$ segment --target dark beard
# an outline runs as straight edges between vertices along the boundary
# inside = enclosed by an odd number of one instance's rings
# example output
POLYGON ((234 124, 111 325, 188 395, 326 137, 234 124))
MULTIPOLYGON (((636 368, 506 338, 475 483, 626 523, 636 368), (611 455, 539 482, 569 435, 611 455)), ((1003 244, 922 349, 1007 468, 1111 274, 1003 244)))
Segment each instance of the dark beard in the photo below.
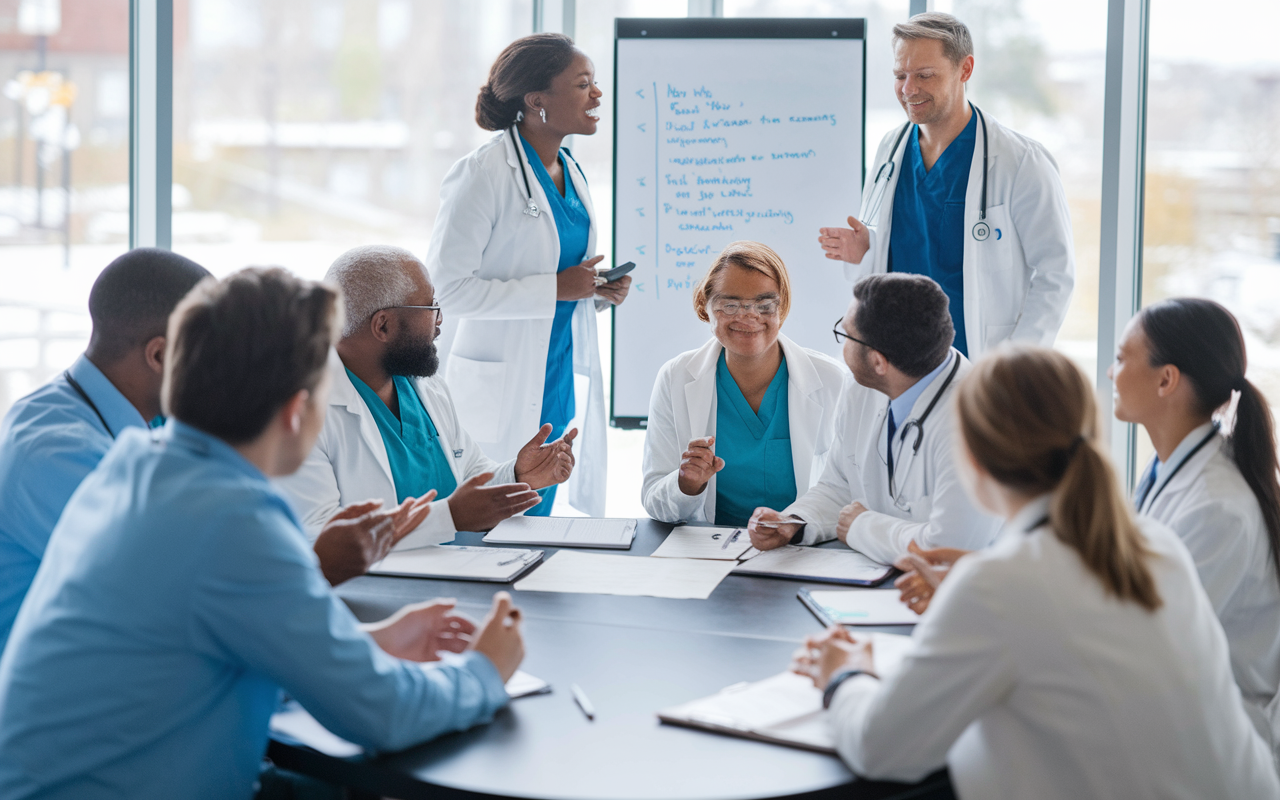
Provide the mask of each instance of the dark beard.
POLYGON ((437 349, 433 341, 424 336, 403 333, 394 343, 390 344, 381 359, 382 368, 388 375, 412 378, 433 376, 439 368, 439 358, 437 349))

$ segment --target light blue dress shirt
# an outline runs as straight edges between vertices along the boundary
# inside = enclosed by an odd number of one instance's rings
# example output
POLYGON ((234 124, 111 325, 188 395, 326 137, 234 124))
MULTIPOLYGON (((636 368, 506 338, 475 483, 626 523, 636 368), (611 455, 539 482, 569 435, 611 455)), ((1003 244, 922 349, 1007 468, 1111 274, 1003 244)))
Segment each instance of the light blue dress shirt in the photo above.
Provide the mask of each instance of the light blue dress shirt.
POLYGON ((457 480, 440 445, 438 432, 414 387, 406 377, 394 376, 393 381, 399 400, 400 417, 396 416, 370 387, 348 369, 347 374, 374 418, 385 446, 398 501, 402 502, 407 498, 421 496, 433 488, 440 499, 447 498, 457 487, 457 480))
POLYGON ((39 566, 51 532, 71 495, 112 446, 114 436, 129 428, 146 428, 146 423, 138 411, 88 358, 82 354, 67 371, 12 405, 0 425, 0 623, 0 651, 4 646, 16 615, 39 566), (68 372, 94 405, 87 403, 67 379, 68 372))
MULTIPOLYGON (((557 301, 547 358, 540 424, 552 423, 553 429, 547 441, 556 440, 564 433, 575 412, 573 356, 572 316, 580 301, 557 301)), ((569 160, 562 152, 559 157, 564 174, 565 192, 561 195, 535 149, 521 136, 521 143, 531 166, 550 203, 560 246, 560 254, 557 273, 583 262, 590 237, 590 216, 578 196, 570 174, 569 160)), ((557 487, 553 485, 540 490, 543 500, 539 505, 525 512, 525 516, 548 516, 553 505, 557 487)))
POLYGON ((785 356, 762 399, 758 411, 753 411, 728 369, 722 349, 717 366, 716 454, 725 461, 725 466, 716 476, 716 525, 744 526, 757 507, 784 508, 795 502, 797 494, 789 429, 788 372, 785 356))
POLYGON ((224 442, 172 419, 161 432, 126 431, 72 499, 58 525, 0 663, 0 797, 76 800, 250 798, 267 741, 268 723, 283 688, 335 734, 366 747, 392 751, 487 720, 508 701, 501 678, 486 657, 473 652, 432 666, 403 662, 381 651, 331 590, 288 503, 259 470, 224 442))

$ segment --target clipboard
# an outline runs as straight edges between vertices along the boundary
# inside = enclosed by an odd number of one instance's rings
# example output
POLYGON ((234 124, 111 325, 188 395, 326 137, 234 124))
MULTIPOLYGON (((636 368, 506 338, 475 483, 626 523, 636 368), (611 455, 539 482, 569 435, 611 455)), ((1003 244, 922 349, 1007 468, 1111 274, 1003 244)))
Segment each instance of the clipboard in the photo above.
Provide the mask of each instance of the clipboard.
POLYGON ((812 591, 806 587, 799 590, 797 597, 815 616, 826 627, 837 624, 849 627, 866 626, 897 626, 918 624, 920 617, 897 599, 899 592, 895 589, 875 589, 836 591, 812 591), (838 600, 858 601, 855 608, 842 608, 838 600))

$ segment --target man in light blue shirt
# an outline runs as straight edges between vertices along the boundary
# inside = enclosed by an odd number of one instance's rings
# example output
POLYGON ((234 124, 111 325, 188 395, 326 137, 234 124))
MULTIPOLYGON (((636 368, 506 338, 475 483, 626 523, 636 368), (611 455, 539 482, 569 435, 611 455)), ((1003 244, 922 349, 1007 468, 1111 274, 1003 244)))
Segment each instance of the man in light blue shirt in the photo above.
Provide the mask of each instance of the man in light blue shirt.
POLYGON ((167 342, 163 398, 169 421, 162 431, 127 430, 67 504, 0 662, 0 798, 249 798, 267 739, 268 722, 283 688, 336 734, 370 748, 395 750, 487 720, 507 701, 504 685, 523 657, 518 615, 504 592, 464 653, 426 667, 394 656, 429 657, 417 614, 405 615, 370 636, 332 592, 289 505, 267 478, 296 470, 320 431, 328 386, 325 363, 340 318, 338 294, 321 284, 300 281, 282 270, 246 270, 216 284, 202 284, 174 311, 167 342))
POLYGON ((87 350, 66 371, 13 405, 0 424, 0 547, 0 652, 41 560, 50 534, 70 496, 123 432, 130 428, 147 429, 147 421, 159 415, 165 328, 169 314, 185 294, 209 273, 196 263, 166 250, 139 248, 117 258, 99 275, 90 293, 89 308, 94 330, 87 350))

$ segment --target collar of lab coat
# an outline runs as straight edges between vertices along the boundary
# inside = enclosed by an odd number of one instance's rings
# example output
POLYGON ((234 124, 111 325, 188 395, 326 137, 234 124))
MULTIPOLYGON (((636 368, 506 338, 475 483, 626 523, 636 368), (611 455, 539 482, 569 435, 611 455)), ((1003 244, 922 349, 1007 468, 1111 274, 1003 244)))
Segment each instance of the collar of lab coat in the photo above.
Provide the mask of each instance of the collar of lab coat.
POLYGON ((1000 539, 1025 535, 1046 526, 1037 524, 1048 516, 1052 493, 1045 493, 1031 501, 1009 520, 1004 525, 999 536, 1000 539))
MULTIPOLYGON (((714 336, 690 359, 684 368, 692 379, 684 385, 695 439, 706 435, 711 421, 711 414, 714 407, 716 368, 723 346, 714 336)), ((810 359, 801 347, 780 332, 778 340, 787 362, 789 386, 788 401, 792 406, 790 413, 793 426, 797 420, 797 409, 794 404, 796 399, 802 398, 807 402, 814 402, 809 397, 822 388, 822 381, 810 359)), ((821 408, 812 413, 802 413, 799 418, 816 426, 819 421, 821 408)))
MULTIPOLYGON (((527 163, 517 155, 516 149, 521 144, 513 138, 510 127, 501 132, 508 165, 512 168, 512 178, 517 184, 522 197, 527 197, 525 183, 520 173, 523 167, 529 182, 528 186, 542 214, 554 220, 552 207, 538 177, 527 163)), ((585 178, 575 159, 562 147, 560 151, 567 166, 566 173, 572 181, 580 202, 584 205, 589 217, 591 230, 595 231, 595 218, 594 209, 585 178)), ((591 247, 587 252, 590 256, 591 247)))
POLYGON ((1173 496, 1183 491, 1198 480, 1206 465, 1223 446, 1225 441, 1221 433, 1215 434, 1214 438, 1188 459, 1182 469, 1177 469, 1178 464, 1186 458, 1186 454, 1208 435, 1212 427, 1212 423, 1206 423, 1190 432, 1171 455, 1170 462, 1160 467, 1156 483, 1152 487, 1140 512, 1149 512, 1156 501, 1167 495, 1173 496), (1176 474, 1170 475, 1176 469, 1176 474))
MULTIPOLYGON (((896 420, 899 433, 911 421, 918 420, 932 401, 942 390, 953 367, 951 359, 957 357, 960 361, 954 378, 946 390, 952 392, 970 368, 970 362, 952 346, 951 353, 944 368, 917 398, 912 406, 910 415, 905 420, 896 420)), ((888 441, 885 428, 890 400, 884 395, 885 399, 880 408, 875 424, 876 436, 876 450, 883 464, 887 464, 886 448, 888 441)), ((905 443, 895 464, 895 474, 905 474, 909 460, 915 457, 915 449, 905 443)), ((940 401, 925 423, 926 431, 946 413, 940 401)), ((914 444, 914 432, 910 438, 914 444)))

